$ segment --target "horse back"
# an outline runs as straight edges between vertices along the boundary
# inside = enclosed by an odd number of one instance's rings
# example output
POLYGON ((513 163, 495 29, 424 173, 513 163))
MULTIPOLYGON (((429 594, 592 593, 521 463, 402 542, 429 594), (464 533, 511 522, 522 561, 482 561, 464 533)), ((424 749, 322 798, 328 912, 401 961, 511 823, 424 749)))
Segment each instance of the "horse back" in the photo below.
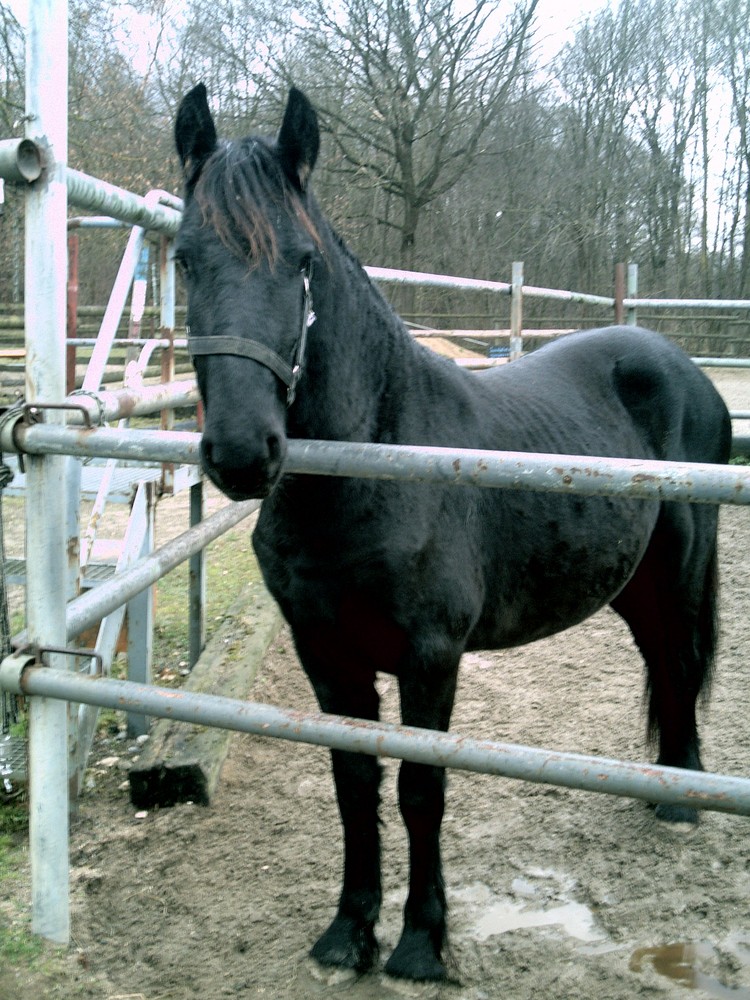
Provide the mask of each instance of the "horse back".
MULTIPOLYGON (((709 378, 676 346, 655 332, 633 327, 611 327, 576 333, 552 343, 502 370, 491 391, 513 396, 517 406, 535 415, 533 434, 535 451, 569 453, 677 461, 727 463, 731 444, 731 423, 725 403, 709 378), (540 428, 539 407, 545 410, 546 418, 540 428)), ((522 437, 516 422, 515 432, 522 437)))

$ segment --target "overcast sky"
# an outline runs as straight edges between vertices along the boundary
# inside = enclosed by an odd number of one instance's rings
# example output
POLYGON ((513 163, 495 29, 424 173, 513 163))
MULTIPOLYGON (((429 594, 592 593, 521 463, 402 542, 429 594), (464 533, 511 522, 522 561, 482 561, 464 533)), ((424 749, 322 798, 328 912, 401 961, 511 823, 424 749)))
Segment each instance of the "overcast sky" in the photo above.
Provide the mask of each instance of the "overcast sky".
MULTIPOLYGON (((574 27, 578 21, 597 10, 609 6, 608 0, 540 0, 537 10, 538 38, 543 47, 543 51, 550 56, 560 49, 564 43, 572 38, 574 27)), ((611 6, 617 7, 617 0, 613 0, 611 6)))
MULTIPOLYGON (((543 47, 543 51, 546 56, 552 56, 567 41, 572 37, 572 30, 578 20, 594 11, 608 5, 609 0, 540 0, 537 10, 538 38, 543 47)), ((26 23, 29 0, 6 0, 14 14, 22 24, 26 23)))

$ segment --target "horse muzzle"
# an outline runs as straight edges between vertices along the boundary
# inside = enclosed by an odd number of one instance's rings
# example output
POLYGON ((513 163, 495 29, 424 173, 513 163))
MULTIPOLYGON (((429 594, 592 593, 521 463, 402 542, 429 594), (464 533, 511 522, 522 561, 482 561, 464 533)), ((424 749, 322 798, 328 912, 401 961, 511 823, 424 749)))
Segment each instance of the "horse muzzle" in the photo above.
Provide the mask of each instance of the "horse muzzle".
POLYGON ((286 451, 286 440, 272 433, 250 447, 245 442, 241 447, 213 440, 205 431, 201 443, 201 462, 203 469, 215 486, 228 497, 235 501, 257 498, 261 499, 269 495, 280 478, 286 451))

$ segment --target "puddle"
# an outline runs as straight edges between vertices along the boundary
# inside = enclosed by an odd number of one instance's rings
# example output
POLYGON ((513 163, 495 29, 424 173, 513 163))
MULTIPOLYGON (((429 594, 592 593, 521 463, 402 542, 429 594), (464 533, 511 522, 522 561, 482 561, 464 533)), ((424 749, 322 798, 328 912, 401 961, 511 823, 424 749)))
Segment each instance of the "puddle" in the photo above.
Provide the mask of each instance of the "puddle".
POLYGON ((498 902, 489 908, 475 926, 475 932, 480 940, 485 940, 490 936, 518 929, 547 926, 556 926, 565 934, 583 942, 601 941, 603 934, 595 928, 593 915, 587 907, 579 903, 571 902, 543 909, 533 909, 524 904, 498 902))
POLYGON ((461 904, 470 925, 469 934, 480 942, 494 936, 526 928, 551 927, 581 943, 588 944, 605 941, 608 936, 598 927, 591 909, 573 898, 574 881, 567 876, 549 870, 536 870, 512 881, 510 898, 493 893, 489 886, 478 883, 453 892, 452 898, 461 904))
MULTIPOLYGON (((532 869, 513 879, 506 894, 497 893, 486 883, 475 883, 451 892, 455 913, 460 914, 464 934, 482 943, 492 937, 523 929, 548 928, 559 936, 569 938, 576 954, 590 956, 627 951, 627 945, 614 942, 598 924, 594 912, 575 898, 577 886, 575 879, 556 870, 532 869)), ((728 970, 726 978, 740 970, 750 973, 750 932, 740 930, 732 932, 715 944, 705 941, 640 947, 631 952, 629 962, 630 973, 641 974, 650 969, 666 979, 714 1000, 750 1000, 750 986, 729 986, 720 978, 723 970, 728 970)))
MULTIPOLYGON (((690 989, 700 990, 709 997, 721 1000, 750 1000, 750 988, 727 986, 717 978, 702 971, 699 965, 719 956, 718 950, 707 942, 691 943, 672 943, 661 946, 640 948, 632 953, 629 964, 630 971, 638 973, 643 972, 645 966, 649 965, 660 975, 690 989)), ((750 956, 750 942, 733 934, 725 943, 725 948, 745 966, 750 956)))

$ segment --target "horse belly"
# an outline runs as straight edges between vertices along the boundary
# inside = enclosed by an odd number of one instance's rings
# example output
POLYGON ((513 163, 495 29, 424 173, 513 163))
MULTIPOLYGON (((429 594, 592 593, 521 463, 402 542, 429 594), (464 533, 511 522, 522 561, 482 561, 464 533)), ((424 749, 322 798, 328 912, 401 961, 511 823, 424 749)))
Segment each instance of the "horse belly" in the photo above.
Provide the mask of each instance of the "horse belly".
POLYGON ((514 524, 504 526, 512 545, 495 547, 493 564, 487 565, 484 608, 467 642, 468 649, 503 648, 520 645, 557 633, 586 619, 613 600, 632 576, 644 555, 658 517, 659 503, 647 501, 626 501, 603 498, 554 497, 555 506, 542 502, 535 513, 526 506, 515 504, 514 524))

